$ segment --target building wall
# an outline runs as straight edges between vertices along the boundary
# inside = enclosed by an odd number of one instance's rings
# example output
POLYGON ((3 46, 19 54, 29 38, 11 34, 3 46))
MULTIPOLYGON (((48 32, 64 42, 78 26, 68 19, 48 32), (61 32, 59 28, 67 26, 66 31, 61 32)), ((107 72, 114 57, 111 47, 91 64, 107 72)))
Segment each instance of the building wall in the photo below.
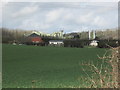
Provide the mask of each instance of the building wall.
POLYGON ((42 43, 44 41, 39 37, 31 37, 31 41, 35 43, 42 43))

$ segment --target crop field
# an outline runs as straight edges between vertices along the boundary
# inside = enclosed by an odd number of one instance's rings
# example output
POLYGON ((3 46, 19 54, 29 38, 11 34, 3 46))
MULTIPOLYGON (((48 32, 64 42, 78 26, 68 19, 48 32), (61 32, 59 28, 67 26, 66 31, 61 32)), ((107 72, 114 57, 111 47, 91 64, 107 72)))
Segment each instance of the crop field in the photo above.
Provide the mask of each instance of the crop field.
POLYGON ((98 63, 98 67, 101 62, 101 60, 99 60, 97 55, 101 56, 105 53, 106 49, 96 48, 74 48, 54 47, 45 47, 35 46, 15 45, 9 45, 3 44, 2 56, 2 72, 3 76, 2 77, 2 82, 3 88, 57 88, 81 87, 81 88, 88 84, 81 79, 81 76, 83 79, 87 77, 87 76, 83 70, 81 69, 84 68, 85 68, 87 73, 90 75, 93 73, 89 70, 90 69, 80 65, 84 62, 92 62, 97 65, 98 63))

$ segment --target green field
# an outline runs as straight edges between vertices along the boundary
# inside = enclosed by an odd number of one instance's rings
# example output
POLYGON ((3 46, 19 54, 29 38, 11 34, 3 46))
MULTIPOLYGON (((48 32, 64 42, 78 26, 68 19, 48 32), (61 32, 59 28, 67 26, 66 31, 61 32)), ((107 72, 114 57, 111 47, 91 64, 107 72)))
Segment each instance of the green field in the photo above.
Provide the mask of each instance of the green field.
MULTIPOLYGON (((54 47, 41 47, 37 46, 13 45, 7 45, 3 44, 3 56, 2 65, 3 83, 2 81, 3 88, 47 88, 53 88, 72 87, 84 87, 85 83, 87 86, 87 83, 86 83, 79 78, 84 77, 82 78, 87 77, 85 73, 83 71, 80 64, 83 62, 88 62, 90 61, 94 63, 99 65, 102 62, 98 59, 97 55, 101 56, 105 53, 105 49, 95 48, 74 48, 54 47)), ((90 76, 91 72, 88 67, 86 72, 87 72, 90 76)))

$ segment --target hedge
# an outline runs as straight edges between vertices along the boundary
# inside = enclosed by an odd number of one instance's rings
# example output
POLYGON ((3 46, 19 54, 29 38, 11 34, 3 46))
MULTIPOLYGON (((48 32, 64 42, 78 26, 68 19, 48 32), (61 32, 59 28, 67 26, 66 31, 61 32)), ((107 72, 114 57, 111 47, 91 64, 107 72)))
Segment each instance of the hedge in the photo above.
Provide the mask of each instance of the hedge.
POLYGON ((83 48, 85 46, 89 45, 91 41, 87 40, 83 40, 75 39, 70 39, 68 40, 64 40, 64 47, 72 47, 83 48))

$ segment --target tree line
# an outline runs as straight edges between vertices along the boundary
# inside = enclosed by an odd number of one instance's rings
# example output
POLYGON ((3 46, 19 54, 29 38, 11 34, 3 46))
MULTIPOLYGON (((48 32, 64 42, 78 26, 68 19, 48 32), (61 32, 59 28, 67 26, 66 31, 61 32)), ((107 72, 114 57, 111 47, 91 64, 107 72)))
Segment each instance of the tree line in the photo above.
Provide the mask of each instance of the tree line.
POLYGON ((2 32, 2 43, 13 43, 14 42, 19 43, 23 43, 25 40, 25 34, 29 33, 30 31, 23 30, 17 29, 12 29, 4 28, 0 28, 0 29, 2 32))
MULTIPOLYGON (((26 37, 25 34, 30 34, 28 33, 32 32, 32 30, 28 31, 27 30, 13 29, 4 28, 0 28, 0 29, 2 32, 2 43, 11 43, 15 42, 20 43, 24 43, 26 41, 26 37)), ((115 40, 119 39, 118 36, 118 30, 116 29, 112 30, 114 29, 107 29, 103 31, 99 30, 96 31, 96 39, 99 40, 115 40)), ((72 39, 76 39, 83 40, 88 40, 89 39, 88 34, 88 32, 84 32, 86 31, 78 33, 76 34, 79 34, 72 39)), ((58 39, 60 38, 56 37, 58 38, 52 37, 43 36, 42 38, 44 38, 42 39, 48 42, 50 40, 55 39, 53 40, 58 39)))

